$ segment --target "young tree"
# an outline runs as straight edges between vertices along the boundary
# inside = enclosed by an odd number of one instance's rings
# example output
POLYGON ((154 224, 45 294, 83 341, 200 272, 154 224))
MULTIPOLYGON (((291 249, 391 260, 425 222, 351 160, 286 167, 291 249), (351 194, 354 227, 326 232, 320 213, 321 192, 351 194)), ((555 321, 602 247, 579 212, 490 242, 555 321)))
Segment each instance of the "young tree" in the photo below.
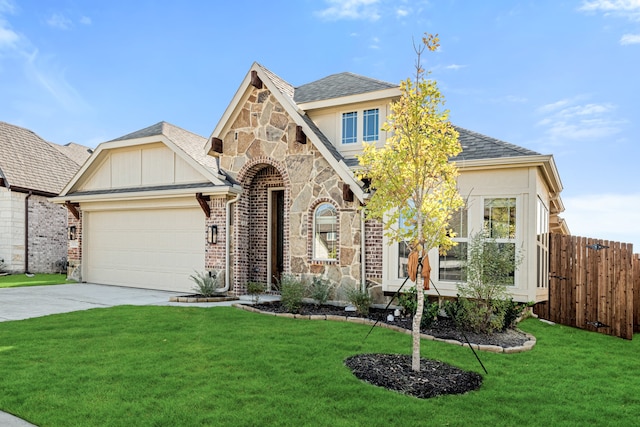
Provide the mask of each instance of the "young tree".
POLYGON ((415 81, 408 79, 400 83, 401 98, 391 104, 391 112, 382 128, 389 136, 383 148, 377 149, 374 144, 364 144, 364 152, 358 159, 363 168, 360 175, 369 179, 375 191, 365 207, 367 218, 383 221, 386 236, 394 243, 407 242, 414 256, 420 256, 423 261, 424 279, 419 273, 416 278, 418 305, 412 327, 413 348, 412 357, 412 370, 420 371, 420 326, 424 305, 424 294, 421 289, 428 289, 430 279, 426 273, 430 270, 427 253, 432 248, 448 249, 455 244, 452 239, 455 233, 447 227, 453 213, 464 204, 456 188, 457 167, 448 160, 461 152, 457 132, 448 120, 448 111, 442 109, 444 99, 434 80, 427 80, 420 63, 421 54, 426 50, 435 51, 439 46, 438 36, 425 33, 420 47, 414 47, 417 55, 415 81))

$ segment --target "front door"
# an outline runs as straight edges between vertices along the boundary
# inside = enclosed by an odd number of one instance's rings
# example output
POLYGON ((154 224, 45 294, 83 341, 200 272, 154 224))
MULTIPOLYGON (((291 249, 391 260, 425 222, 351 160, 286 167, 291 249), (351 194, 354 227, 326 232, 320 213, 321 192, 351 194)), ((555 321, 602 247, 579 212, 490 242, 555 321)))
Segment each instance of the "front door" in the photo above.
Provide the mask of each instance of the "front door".
POLYGON ((278 290, 284 266, 284 253, 283 249, 284 245, 284 189, 270 189, 269 206, 270 204, 269 215, 269 241, 268 245, 269 249, 269 284, 271 290, 278 290))

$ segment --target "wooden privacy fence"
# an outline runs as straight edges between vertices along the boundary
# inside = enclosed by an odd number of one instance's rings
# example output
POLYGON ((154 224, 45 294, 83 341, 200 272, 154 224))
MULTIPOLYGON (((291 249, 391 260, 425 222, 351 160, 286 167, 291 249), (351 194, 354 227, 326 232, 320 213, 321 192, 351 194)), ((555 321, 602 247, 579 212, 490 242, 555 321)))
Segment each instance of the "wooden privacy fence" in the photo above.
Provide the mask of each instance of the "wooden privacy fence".
POLYGON ((632 340, 634 330, 640 323, 640 297, 637 292, 640 287, 640 257, 633 254, 633 246, 629 244, 551 233, 550 238, 549 263, 549 299, 546 303, 537 304, 534 311, 542 318, 561 324, 599 332, 632 340), (634 280, 636 292, 634 296, 634 280))

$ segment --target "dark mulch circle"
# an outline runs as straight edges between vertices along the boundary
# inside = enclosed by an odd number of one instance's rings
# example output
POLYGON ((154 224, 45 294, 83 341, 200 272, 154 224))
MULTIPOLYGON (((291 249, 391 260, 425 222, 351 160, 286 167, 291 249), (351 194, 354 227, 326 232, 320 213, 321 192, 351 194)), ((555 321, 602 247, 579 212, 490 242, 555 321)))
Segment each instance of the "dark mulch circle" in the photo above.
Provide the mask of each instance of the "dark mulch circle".
POLYGON ((351 370, 356 377, 371 384, 423 399, 452 394, 462 394, 479 389, 482 383, 482 377, 479 373, 465 371, 442 362, 426 359, 421 359, 421 369, 418 373, 411 369, 411 356, 395 354, 363 354, 346 358, 345 363, 351 370))

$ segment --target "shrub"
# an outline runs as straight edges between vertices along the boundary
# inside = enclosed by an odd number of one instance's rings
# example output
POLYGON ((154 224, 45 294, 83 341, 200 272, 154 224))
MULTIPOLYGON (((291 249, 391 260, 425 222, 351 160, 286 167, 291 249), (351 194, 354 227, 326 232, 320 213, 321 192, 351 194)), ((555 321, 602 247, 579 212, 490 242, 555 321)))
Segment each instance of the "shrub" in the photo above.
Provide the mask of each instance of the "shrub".
POLYGON ((512 283, 512 276, 516 267, 521 261, 521 257, 516 255, 513 246, 498 243, 495 239, 489 238, 486 232, 480 232, 470 237, 468 258, 464 266, 467 282, 458 284, 459 296, 465 312, 465 322, 462 326, 475 332, 488 333, 503 329, 508 295, 506 286, 512 283))
POLYGON ((514 328, 526 309, 534 304, 532 303, 521 303, 515 302, 511 299, 505 303, 505 309, 503 330, 514 328))
MULTIPOLYGON (((398 300, 399 305, 403 308, 403 313, 414 316, 417 310, 417 295, 415 286, 409 289, 408 291, 400 293, 398 300)), ((439 311, 439 304, 436 302, 429 302, 425 296, 423 311, 423 316, 421 320, 421 327, 426 328, 430 327, 435 319, 439 311)))
POLYGON ((358 313, 363 316, 368 316, 370 307, 372 299, 367 289, 363 291, 359 288, 354 288, 350 287, 346 289, 346 295, 348 300, 351 304, 355 306, 358 313))
POLYGON ((446 316, 452 320, 458 328, 463 328, 463 326, 466 322, 466 313, 465 308, 460 298, 454 300, 445 300, 442 306, 444 312, 446 316))
POLYGON ((247 292, 248 294, 252 296, 252 301, 254 304, 258 304, 260 296, 264 291, 265 289, 265 285, 261 283, 257 282, 248 282, 246 286, 247 292))
POLYGON ((308 286, 307 293, 310 298, 314 299, 317 305, 321 305, 326 303, 330 298, 334 290, 334 286, 328 279, 317 276, 314 276, 308 286))
POLYGON ((297 313, 302 305, 305 292, 305 285, 303 281, 292 275, 282 275, 280 282, 281 302, 287 311, 293 313, 297 313))
POLYGON ((195 275, 191 275, 190 278, 195 284, 193 290, 199 294, 205 297, 210 297, 216 294, 217 285, 218 281, 216 280, 219 273, 215 271, 209 272, 195 272, 195 275))

